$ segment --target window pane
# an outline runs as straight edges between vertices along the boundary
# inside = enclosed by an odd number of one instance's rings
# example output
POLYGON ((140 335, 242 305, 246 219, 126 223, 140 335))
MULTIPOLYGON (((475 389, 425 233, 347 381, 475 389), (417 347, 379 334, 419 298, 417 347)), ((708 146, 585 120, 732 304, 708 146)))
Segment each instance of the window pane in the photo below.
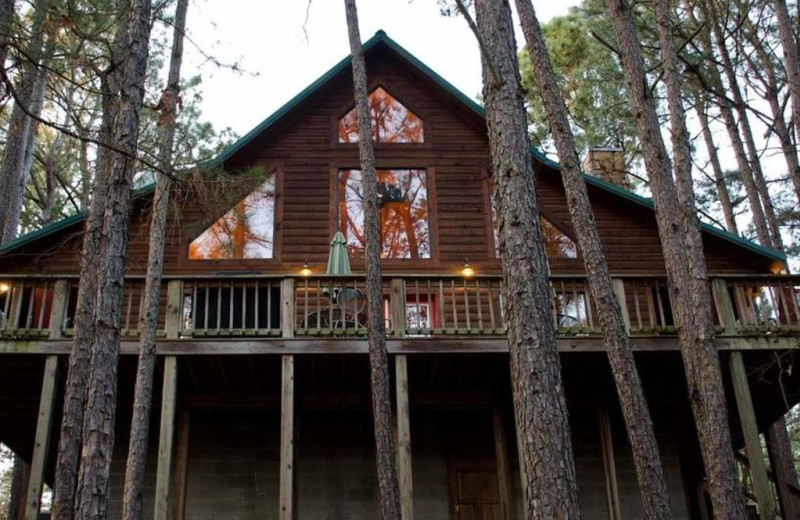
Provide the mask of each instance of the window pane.
MULTIPOLYGON (((424 170, 378 170, 379 224, 382 239, 381 250, 381 258, 430 258, 430 242, 428 218, 428 203, 426 174, 424 170)), ((354 258, 364 258, 364 224, 362 178, 360 170, 342 170, 339 174, 339 230, 347 237, 349 255, 354 258)))
MULTIPOLYGON (((424 143, 422 120, 409 110, 383 89, 379 87, 372 92, 369 96, 372 135, 373 141, 385 143, 424 143)), ((352 109, 339 122, 339 143, 353 143, 358 142, 358 126, 356 110, 352 109)))
POLYGON ((274 217, 275 207, 275 182, 274 175, 270 175, 264 183, 243 199, 192 242, 189 249, 189 258, 196 260, 221 259, 236 259, 273 258, 274 217))
MULTIPOLYGON (((546 254, 548 258, 554 259, 559 258, 566 258, 573 259, 578 258, 578 252, 575 242, 544 217, 540 215, 539 221, 546 254)), ((495 255, 499 257, 499 223, 494 192, 490 196, 490 202, 492 214, 493 235, 494 241, 495 255)))

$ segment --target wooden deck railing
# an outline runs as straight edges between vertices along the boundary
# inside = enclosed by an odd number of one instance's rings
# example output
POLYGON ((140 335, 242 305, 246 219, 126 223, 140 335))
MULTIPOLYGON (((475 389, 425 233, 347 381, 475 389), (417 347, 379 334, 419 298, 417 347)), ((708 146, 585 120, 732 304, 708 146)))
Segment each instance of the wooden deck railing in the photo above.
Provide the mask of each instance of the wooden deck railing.
MULTIPOLYGON (((212 276, 165 277, 158 323, 162 336, 175 338, 234 337, 364 337, 367 332, 365 281, 362 276, 317 276, 313 277, 221 274, 212 276)), ((457 336, 500 337, 505 334, 505 318, 500 276, 478 276, 469 279, 448 275, 393 275, 385 279, 382 292, 382 304, 387 332, 393 337, 420 338, 457 336)), ((745 276, 712 277, 715 313, 718 332, 729 335, 800 334, 800 276, 745 276)), ((0 276, 0 339, 57 339, 70 336, 74 325, 78 278, 51 276, 0 276)), ((615 279, 618 296, 633 336, 669 335, 676 332, 665 278, 652 276, 624 276, 615 279)), ((552 276, 552 320, 560 336, 591 336, 600 334, 597 309, 584 276, 552 276)), ((124 337, 137 337, 144 289, 144 277, 131 277, 125 281, 120 327, 124 337)))

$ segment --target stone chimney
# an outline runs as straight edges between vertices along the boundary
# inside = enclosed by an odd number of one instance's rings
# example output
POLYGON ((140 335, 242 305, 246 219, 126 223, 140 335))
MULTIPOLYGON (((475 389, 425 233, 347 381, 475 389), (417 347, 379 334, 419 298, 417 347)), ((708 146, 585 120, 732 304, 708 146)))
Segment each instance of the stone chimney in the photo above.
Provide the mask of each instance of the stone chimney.
POLYGON ((615 147, 595 147, 589 149, 582 163, 582 168, 586 173, 604 180, 622 188, 629 190, 631 189, 631 184, 625 172, 625 157, 622 149, 615 147))

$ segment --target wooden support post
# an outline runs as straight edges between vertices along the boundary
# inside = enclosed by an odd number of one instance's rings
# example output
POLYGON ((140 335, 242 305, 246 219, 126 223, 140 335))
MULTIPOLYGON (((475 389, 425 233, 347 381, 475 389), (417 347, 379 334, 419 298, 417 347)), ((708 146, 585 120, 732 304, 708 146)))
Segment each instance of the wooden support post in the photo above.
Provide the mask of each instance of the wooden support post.
POLYGON ((412 458, 410 430, 410 414, 408 384, 407 359, 405 355, 395 355, 396 381, 397 413, 397 461, 401 507, 401 520, 410 520, 414 519, 413 504, 412 458))
POLYGON ((712 280, 712 291, 719 321, 723 327, 725 335, 731 335, 736 333, 736 318, 732 302, 727 287, 725 279, 716 278, 712 280))
POLYGON ((47 357, 45 364, 35 438, 34 449, 30 467, 30 473, 25 503, 25 509, 24 516, 25 520, 38 520, 41 506, 41 497, 51 438, 54 408, 56 395, 56 386, 58 366, 58 358, 55 354, 47 357))
POLYGON ((499 490, 500 498, 501 520, 514 520, 517 518, 516 513, 513 476, 511 466, 508 450, 508 446, 505 425, 502 414, 498 408, 493 411, 493 425, 499 490))
POLYGON ((279 481, 279 520, 293 520, 295 514, 294 499, 294 368, 294 356, 285 354, 282 358, 282 387, 281 410, 280 458, 279 481))
POLYGON ((609 413, 607 406, 602 406, 598 411, 598 417, 602 454, 605 476, 608 507, 610 520, 622 520, 620 502, 615 460, 612 432, 609 413))
POLYGON ((729 365, 734 391, 736 403, 745 442, 746 450, 749 462, 751 478, 759 509, 760 517, 766 519, 775 519, 776 510, 771 487, 768 476, 765 462, 762 454, 755 414, 742 355, 741 351, 731 351, 729 361, 729 365))
POLYGON ((188 473, 188 454, 190 430, 190 410, 187 408, 183 408, 179 416, 178 423, 178 435, 175 453, 174 484, 173 488, 175 492, 173 510, 173 520, 184 520, 186 508, 186 497, 188 473))
POLYGON ((167 338, 171 339, 175 339, 180 337, 183 309, 183 282, 180 280, 172 280, 168 282, 167 291, 167 304, 165 320, 165 333, 167 338))
POLYGON ((281 283, 281 326, 283 338, 293 338, 296 318, 295 303, 295 279, 284 279, 281 283))
POLYGON ((391 279, 391 316, 392 322, 391 327, 395 337, 401 337, 405 336, 406 326, 406 312, 405 307, 406 303, 405 282, 403 279, 391 279))
POLYGON ((622 279, 612 279, 613 289, 619 303, 621 310, 625 326, 627 332, 630 332, 631 327, 629 311, 627 305, 627 299, 625 291, 624 282, 622 279))
POLYGON ((164 374, 162 396, 161 417, 157 468, 155 498, 155 507, 154 520, 167 520, 169 513, 169 500, 170 476, 172 465, 177 382, 177 358, 173 356, 166 356, 164 363, 164 374))
POLYGON ((69 291, 69 280, 57 280, 54 284, 52 305, 49 320, 49 339, 59 339, 63 337, 63 330, 64 320, 66 315, 69 291))

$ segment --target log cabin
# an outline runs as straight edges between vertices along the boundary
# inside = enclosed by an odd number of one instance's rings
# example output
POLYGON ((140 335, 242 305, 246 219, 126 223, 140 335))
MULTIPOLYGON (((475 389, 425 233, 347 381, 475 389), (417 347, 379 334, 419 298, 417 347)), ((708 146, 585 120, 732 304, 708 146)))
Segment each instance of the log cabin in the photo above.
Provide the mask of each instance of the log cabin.
MULTIPOLYGON (((375 519, 378 502, 364 315, 363 241, 360 176, 350 63, 347 57, 174 191, 164 263, 156 385, 146 495, 148 517, 158 519, 375 519), (351 272, 327 268, 332 247, 347 251, 351 272)), ((379 184, 385 319, 388 331, 403 519, 520 519, 522 500, 494 228, 489 148, 482 108, 380 31, 365 44, 379 184)), ((75 308, 84 215, 77 214, 2 245, 0 253, 0 440, 29 463, 23 517, 32 520, 40 514, 42 486, 52 481, 75 308)), ((800 400, 796 361, 800 326, 800 278, 785 274, 786 256, 704 224, 703 237, 733 435, 749 507, 763 515, 793 498, 777 492, 761 457, 746 457, 760 449, 758 434, 800 400)), ((666 275, 651 201, 626 190, 613 150, 595 150, 588 156, 586 181, 604 249, 629 329, 657 434, 676 519, 709 519, 706 485, 666 288, 666 275)), ((550 272, 553 318, 556 325, 582 506, 585 519, 641 519, 639 493, 613 382, 567 210, 558 164, 532 149, 550 272)), ((119 392, 110 517, 119 518, 136 364, 139 308, 146 269, 152 186, 135 191, 120 328, 119 392)))

